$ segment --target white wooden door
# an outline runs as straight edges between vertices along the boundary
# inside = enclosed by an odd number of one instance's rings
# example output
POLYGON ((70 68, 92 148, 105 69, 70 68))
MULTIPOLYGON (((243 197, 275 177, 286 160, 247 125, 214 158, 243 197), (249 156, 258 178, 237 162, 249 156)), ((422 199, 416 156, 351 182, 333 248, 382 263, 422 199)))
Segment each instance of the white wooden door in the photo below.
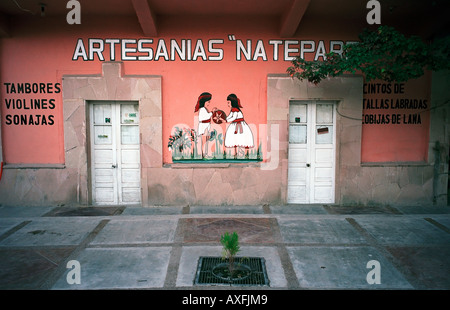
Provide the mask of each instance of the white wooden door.
POLYGON ((92 204, 100 205, 139 204, 141 195, 140 188, 140 161, 139 138, 139 117, 138 104, 131 102, 91 102, 89 106, 90 112, 91 169, 92 197, 92 204))
POLYGON ((334 203, 335 195, 335 122, 336 117, 335 108, 335 103, 331 101, 305 101, 294 100, 290 101, 289 126, 288 185, 287 203, 334 203))

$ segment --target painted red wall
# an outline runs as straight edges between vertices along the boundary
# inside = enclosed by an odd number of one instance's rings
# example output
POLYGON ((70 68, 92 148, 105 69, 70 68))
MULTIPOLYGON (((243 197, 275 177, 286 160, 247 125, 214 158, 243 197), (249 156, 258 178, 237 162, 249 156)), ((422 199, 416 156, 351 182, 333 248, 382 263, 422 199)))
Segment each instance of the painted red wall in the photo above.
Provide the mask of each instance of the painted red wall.
POLYGON ((429 74, 418 79, 414 79, 404 83, 388 83, 381 81, 375 81, 367 82, 364 86, 364 96, 363 121, 361 153, 362 162, 423 162, 427 160, 429 138, 430 116, 430 99, 431 79, 429 74))
MULTIPOLYGON (((62 19, 29 17, 12 20, 12 37, 0 39, 0 60, 2 131, 4 159, 6 163, 64 163, 63 93, 25 95, 21 94, 7 94, 5 83, 62 83, 62 75, 80 75, 101 74, 101 62, 96 57, 94 61, 72 60, 77 41, 81 37, 86 44, 89 38, 100 38, 138 39, 144 38, 136 18, 119 17, 115 18, 98 17, 94 18, 84 17, 81 25, 69 25, 62 19), (6 125, 7 115, 36 113, 35 110, 15 110, 6 108, 5 99, 15 99, 30 98, 55 99, 55 109, 40 110, 38 114, 54 115, 54 124, 45 126, 6 125)), ((212 105, 227 112, 226 98, 229 93, 235 93, 241 100, 246 121, 250 124, 265 124, 267 111, 266 87, 268 74, 284 74, 291 62, 282 60, 280 47, 280 60, 273 61, 272 48, 266 43, 272 39, 280 39, 277 32, 278 20, 257 20, 250 18, 230 19, 224 18, 185 20, 173 17, 162 20, 159 26, 160 32, 152 45, 155 51, 157 39, 163 38, 167 44, 172 38, 179 42, 183 39, 203 40, 205 47, 209 39, 223 39, 224 43, 219 47, 223 49, 224 57, 223 61, 179 61, 163 61, 124 61, 125 75, 162 75, 163 124, 164 162, 171 162, 171 155, 166 146, 173 127, 180 122, 194 128, 194 107, 200 93, 207 91, 213 94, 212 105), (231 34, 244 41, 251 39, 254 48, 259 39, 265 43, 268 60, 246 61, 236 61, 235 43, 227 38, 231 34)), ((425 117, 421 126, 397 126, 363 125, 363 138, 362 155, 363 161, 410 161, 423 160, 426 156, 428 140, 428 117, 425 117)), ((328 28, 318 27, 316 23, 306 22, 296 36, 296 40, 325 40, 327 47, 329 40, 354 40, 357 34, 350 24, 328 28)), ((420 88, 416 85, 410 88, 419 92, 413 97, 423 97, 428 95, 427 83, 420 82, 420 88)), ((104 51, 105 60, 110 61, 108 47, 104 51)), ((120 55, 120 50, 116 47, 116 55, 120 55)), ((311 59, 311 54, 307 54, 307 59, 311 59)))

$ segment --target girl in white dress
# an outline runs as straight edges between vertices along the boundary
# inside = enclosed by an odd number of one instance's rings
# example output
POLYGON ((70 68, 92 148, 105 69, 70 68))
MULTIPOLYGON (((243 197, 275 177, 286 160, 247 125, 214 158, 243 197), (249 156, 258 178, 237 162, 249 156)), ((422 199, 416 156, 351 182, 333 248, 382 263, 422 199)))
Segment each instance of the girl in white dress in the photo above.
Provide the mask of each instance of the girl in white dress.
POLYGON ((235 149, 235 157, 237 154, 237 149, 238 147, 241 151, 243 147, 246 149, 254 147, 253 135, 251 130, 247 123, 245 122, 243 114, 241 110, 242 106, 241 106, 239 98, 234 94, 230 94, 227 98, 227 102, 231 110, 226 120, 230 124, 226 130, 225 139, 225 147, 235 149))
POLYGON ((197 104, 196 104, 194 112, 199 112, 198 121, 198 128, 197 132, 202 138, 202 143, 201 147, 202 151, 202 157, 208 157, 207 151, 208 152, 207 144, 210 134, 211 122, 211 118, 213 113, 216 108, 213 109, 213 112, 209 112, 207 108, 208 108, 212 98, 211 94, 207 92, 203 92, 198 98, 197 104), (202 149, 205 144, 205 150, 202 149))

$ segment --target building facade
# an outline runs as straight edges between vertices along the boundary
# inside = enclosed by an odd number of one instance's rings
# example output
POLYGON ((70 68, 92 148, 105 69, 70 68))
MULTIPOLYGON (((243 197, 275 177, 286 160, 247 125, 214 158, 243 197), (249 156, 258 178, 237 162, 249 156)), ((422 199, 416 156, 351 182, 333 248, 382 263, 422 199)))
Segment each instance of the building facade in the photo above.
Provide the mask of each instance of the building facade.
MULTIPOLYGON (((295 56, 319 60, 329 51, 340 52, 344 43, 357 41, 358 35, 367 24, 366 17, 368 10, 360 1, 350 1, 342 8, 332 10, 330 1, 248 1, 246 6, 239 1, 220 2, 200 1, 190 5, 182 1, 98 1, 97 5, 80 2, 80 23, 70 23, 73 12, 60 1, 49 1, 44 8, 30 0, 28 9, 42 14, 32 14, 12 3, 0 5, 2 19, 0 44, 1 114, 1 154, 0 205, 168 205, 253 205, 328 204, 351 205, 447 205, 450 133, 450 73, 445 71, 427 72, 420 78, 403 83, 368 81, 361 74, 345 75, 315 84, 291 78, 286 72, 295 56)), ((413 1, 413 5, 395 8, 387 21, 411 34, 429 39, 442 34, 445 25, 424 15, 412 28, 403 17, 409 13, 432 9, 413 1)), ((392 9, 383 5, 382 17, 392 9)), ((440 11, 444 5, 440 2, 433 10, 440 11)))

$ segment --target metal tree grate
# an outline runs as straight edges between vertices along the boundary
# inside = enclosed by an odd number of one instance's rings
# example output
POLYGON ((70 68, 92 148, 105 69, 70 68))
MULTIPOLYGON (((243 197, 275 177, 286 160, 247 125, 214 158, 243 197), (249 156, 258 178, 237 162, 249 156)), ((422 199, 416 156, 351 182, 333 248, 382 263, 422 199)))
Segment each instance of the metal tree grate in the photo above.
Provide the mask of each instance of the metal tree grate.
POLYGON ((261 257, 235 257, 236 264, 242 263, 250 267, 251 273, 249 277, 242 279, 234 279, 231 281, 217 277, 212 272, 214 267, 219 264, 226 262, 222 257, 199 257, 196 275, 194 281, 194 285, 204 285, 208 284, 227 285, 250 286, 269 286, 269 281, 266 270, 265 263, 265 259, 261 257))

